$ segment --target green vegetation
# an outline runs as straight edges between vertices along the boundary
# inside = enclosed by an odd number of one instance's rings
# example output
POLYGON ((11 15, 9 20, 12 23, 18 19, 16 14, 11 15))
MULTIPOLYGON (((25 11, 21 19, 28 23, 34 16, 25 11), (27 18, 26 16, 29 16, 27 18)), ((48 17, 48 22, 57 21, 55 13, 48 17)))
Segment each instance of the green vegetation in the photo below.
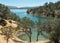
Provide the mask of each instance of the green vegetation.
POLYGON ((37 40, 38 42, 38 36, 41 35, 42 35, 47 38, 52 42, 57 43, 59 43, 60 37, 60 19, 53 18, 55 19, 49 19, 48 21, 48 19, 45 21, 41 23, 40 23, 39 27, 41 28, 38 28, 38 31, 37 40), (44 34, 43 32, 47 33, 49 35, 44 34))
MULTIPOLYGON (((18 26, 16 27, 15 31, 17 31, 21 28, 20 27, 24 28, 23 31, 24 32, 27 34, 30 40, 31 43, 31 37, 32 31, 31 33, 31 28, 33 28, 35 24, 34 23, 33 21, 26 17, 25 17, 21 19, 18 17, 20 16, 18 16, 14 13, 12 13, 8 7, 4 5, 0 4, 0 9, 1 7, 0 12, 0 16, 1 20, 0 21, 0 25, 4 26, 3 27, 2 30, 1 28, 2 34, 6 37, 7 43, 9 42, 7 41, 11 38, 9 37, 12 37, 12 32, 14 32, 11 27, 4 27, 6 24, 7 24, 5 20, 10 20, 8 19, 12 20, 17 21, 18 26), (21 21, 20 22, 20 20, 21 20, 21 21)), ((8 22, 13 23, 11 21, 8 22)))
POLYGON ((60 19, 53 19, 48 21, 47 22, 47 26, 48 24, 46 31, 49 35, 49 37, 48 35, 49 39, 55 43, 59 43, 60 37, 60 19))
POLYGON ((55 3, 50 2, 50 3, 46 3, 44 5, 37 8, 34 8, 34 9, 30 9, 27 11, 27 13, 31 13, 39 18, 40 16, 46 16, 47 17, 45 21, 42 22, 40 22, 40 20, 38 19, 38 22, 36 22, 36 26, 37 26, 37 40, 36 41, 38 41, 39 35, 43 35, 45 38, 48 38, 51 42, 54 42, 54 43, 59 43, 59 40, 60 40, 60 1, 57 2, 55 3), (45 32, 46 34, 43 33, 45 32), (46 35, 47 34, 47 35, 46 35))
POLYGON ((30 27, 34 27, 34 23, 31 19, 30 21, 30 18, 25 17, 21 19, 21 21, 24 25, 25 26, 30 27))
POLYGON ((27 13, 31 13, 35 15, 36 16, 48 16, 49 18, 49 16, 53 17, 57 16, 59 19, 60 15, 59 17, 60 13, 60 1, 59 1, 55 3, 49 2, 51 3, 45 3, 44 5, 37 8, 31 9, 28 10, 27 13))
MULTIPOLYGON (((38 21, 37 23, 36 21, 37 29, 37 40, 35 41, 38 41, 39 35, 42 35, 43 30, 44 32, 45 27, 43 26, 45 26, 43 22, 38 21)), ((45 37, 44 34, 43 36, 45 37)))
MULTIPOLYGON (((16 14, 11 12, 10 9, 7 6, 0 4, 0 6, 1 9, 0 9, 0 17, 1 19, 0 19, 0 25, 2 25, 3 27, 1 30, 2 31, 1 35, 4 35, 6 38, 7 43, 8 43, 8 40, 14 35, 12 33, 14 33, 14 30, 15 30, 15 32, 19 30, 21 26, 23 28, 23 32, 25 32, 29 38, 29 41, 31 42, 31 36, 32 36, 32 28, 34 28, 36 26, 37 29, 37 40, 36 41, 38 41, 38 37, 39 37, 39 35, 43 35, 44 37, 48 38, 50 41, 53 41, 54 43, 59 43, 59 40, 60 40, 60 1, 59 2, 53 3, 51 2, 48 4, 48 3, 45 3, 46 4, 37 8, 34 8, 34 9, 30 9, 27 11, 27 13, 31 13, 34 14, 34 15, 39 16, 38 18, 39 18, 38 20, 38 22, 35 23, 35 22, 32 21, 32 20, 29 19, 29 18, 25 17, 21 19, 19 18, 20 17, 15 14, 16 14), (11 20, 17 21, 17 24, 18 24, 17 28, 15 29, 12 28, 12 27, 4 27, 6 25, 6 21, 5 20, 6 19, 9 20, 10 18, 11 20), (49 18, 46 18, 46 20, 42 22, 40 22, 40 18, 39 18, 40 16, 46 16, 46 17, 49 17, 49 18), (43 34, 44 32, 47 33, 48 35, 43 34), (57 17, 56 19, 55 17, 57 17), (52 17, 50 18, 50 17, 52 17), (53 18, 54 17, 54 18, 53 18)), ((8 22, 13 23, 11 21, 8 22)))
POLYGON ((18 17, 15 13, 12 13, 8 7, 2 4, 0 4, 0 18, 5 19, 10 19, 16 21, 20 21, 19 15, 18 17))
POLYGON ((22 31, 24 32, 28 35, 29 39, 30 43, 31 41, 32 30, 31 32, 32 28, 36 25, 35 24, 33 21, 26 17, 25 16, 22 20, 24 30, 22 31))

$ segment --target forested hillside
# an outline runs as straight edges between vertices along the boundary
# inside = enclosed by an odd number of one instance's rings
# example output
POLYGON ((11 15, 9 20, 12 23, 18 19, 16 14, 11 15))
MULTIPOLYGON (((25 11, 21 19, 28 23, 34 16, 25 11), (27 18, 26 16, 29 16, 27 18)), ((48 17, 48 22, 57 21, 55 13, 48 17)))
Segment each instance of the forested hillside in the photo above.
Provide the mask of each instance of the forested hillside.
POLYGON ((19 15, 18 17, 15 13, 12 13, 8 7, 2 4, 0 4, 0 18, 5 19, 10 19, 16 21, 20 21, 19 15))
POLYGON ((58 16, 59 19, 60 17, 60 1, 59 1, 55 3, 49 2, 50 3, 45 3, 44 5, 37 8, 31 9, 28 10, 27 13, 33 14, 37 16, 52 16, 53 17, 58 16))

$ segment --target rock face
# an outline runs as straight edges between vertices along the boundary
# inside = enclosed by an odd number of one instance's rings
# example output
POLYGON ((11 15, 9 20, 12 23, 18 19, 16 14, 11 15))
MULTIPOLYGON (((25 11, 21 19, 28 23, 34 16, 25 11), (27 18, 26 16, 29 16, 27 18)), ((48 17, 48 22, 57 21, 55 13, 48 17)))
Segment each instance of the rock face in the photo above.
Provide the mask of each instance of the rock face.
POLYGON ((0 19, 0 25, 2 26, 6 26, 7 22, 3 19, 0 19))
MULTIPOLYGON (((0 43, 6 43, 6 39, 5 41, 4 36, 0 35, 0 43)), ((10 39, 9 40, 9 43, 13 43, 15 42, 10 39)))
POLYGON ((8 20, 0 19, 0 26, 10 26, 14 27, 12 28, 17 27, 17 23, 16 22, 12 20, 8 20))
POLYGON ((4 20, 7 22, 6 26, 12 26, 13 28, 17 27, 17 25, 15 21, 11 20, 4 20), (10 21, 12 22, 9 22, 10 21))
MULTIPOLYGON (((16 25, 15 21, 11 20, 9 20, 0 19, 0 29, 4 27, 5 26, 13 26, 11 27, 16 28, 17 27, 17 23, 16 25), (10 23, 9 21, 10 21, 12 22, 10 23)), ((4 35, 0 35, 0 43, 6 43, 6 40, 4 39, 4 35)), ((11 39, 10 38, 8 43, 16 43, 11 39)), ((1 29, 0 32, 1 34, 1 29)))
MULTIPOLYGON (((24 41, 18 38, 14 35, 13 38, 10 38, 8 43, 43 43, 48 42, 48 40, 46 41, 41 41, 35 42, 37 41, 34 42, 24 41)), ((12 20, 1 20, 7 23, 5 24, 7 25, 4 25, 4 26, 11 26, 14 28, 16 28, 18 26, 16 22, 12 20)), ((4 35, 0 35, 0 43, 6 43, 6 40, 4 39, 4 35)), ((2 27, 3 29, 3 25, 1 25, 0 23, 0 30, 2 27)), ((21 31, 23 30, 18 30, 21 31)), ((1 34, 1 30, 0 32, 1 34)), ((1 23, 2 23, 2 22, 1 21, 1 23)))

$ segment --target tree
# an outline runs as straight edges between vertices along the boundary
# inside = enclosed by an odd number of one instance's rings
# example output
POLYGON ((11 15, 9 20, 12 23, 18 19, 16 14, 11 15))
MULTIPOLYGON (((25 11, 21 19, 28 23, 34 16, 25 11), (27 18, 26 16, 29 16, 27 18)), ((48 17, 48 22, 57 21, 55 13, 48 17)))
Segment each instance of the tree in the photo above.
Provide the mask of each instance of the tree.
POLYGON ((39 35, 43 35, 43 33, 42 33, 45 29, 44 30, 45 26, 45 23, 41 22, 39 18, 37 23, 36 21, 37 29, 37 40, 35 41, 39 41, 38 40, 39 35))
POLYGON ((44 29, 44 33, 45 31, 48 35, 49 36, 44 35, 49 38, 49 40, 54 42, 55 43, 59 43, 60 37, 60 19, 55 19, 57 18, 53 19, 50 19, 45 22, 45 25, 43 29, 44 29))
POLYGON ((32 33, 31 28, 33 28, 35 24, 33 21, 26 17, 25 16, 22 20, 22 23, 24 28, 23 32, 24 31, 28 36, 31 43, 31 35, 32 33))
POLYGON ((48 28, 50 28, 48 32, 50 35, 50 40, 54 41, 54 43, 59 43, 60 35, 60 20, 59 19, 55 19, 51 21, 48 21, 51 23, 47 23, 51 26, 49 27, 48 25, 48 28))
POLYGON ((2 33, 0 34, 3 35, 4 35, 6 40, 6 43, 8 43, 9 39, 13 37, 13 34, 14 30, 10 25, 9 27, 5 27, 1 28, 2 33))

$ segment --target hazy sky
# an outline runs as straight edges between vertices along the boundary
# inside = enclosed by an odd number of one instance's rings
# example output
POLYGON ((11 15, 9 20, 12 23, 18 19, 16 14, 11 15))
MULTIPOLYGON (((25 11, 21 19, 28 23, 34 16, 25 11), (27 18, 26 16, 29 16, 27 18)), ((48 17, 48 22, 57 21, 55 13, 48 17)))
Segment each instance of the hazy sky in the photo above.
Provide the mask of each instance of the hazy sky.
POLYGON ((25 6, 29 7, 38 6, 42 5, 47 2, 56 2, 60 0, 0 0, 0 3, 11 6, 23 7, 27 7, 25 6))

